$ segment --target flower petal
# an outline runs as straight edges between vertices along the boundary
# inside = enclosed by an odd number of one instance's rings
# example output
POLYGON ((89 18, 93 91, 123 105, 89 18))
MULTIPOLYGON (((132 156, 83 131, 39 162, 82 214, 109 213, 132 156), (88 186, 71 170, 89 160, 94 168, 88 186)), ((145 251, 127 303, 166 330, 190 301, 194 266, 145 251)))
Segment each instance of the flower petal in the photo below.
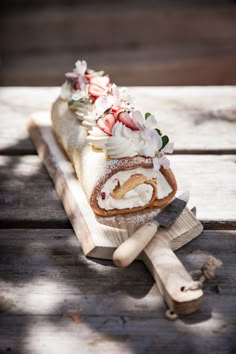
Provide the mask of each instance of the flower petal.
POLYGON ((82 60, 83 61, 78 60, 75 64, 75 72, 79 75, 84 76, 85 72, 87 69, 87 65, 86 61, 82 60))
POLYGON ((113 83, 111 87, 111 91, 113 96, 118 99, 119 99, 119 90, 116 84, 113 83))
POLYGON ((160 169, 161 163, 160 165, 160 160, 156 157, 152 159, 153 162, 153 166, 154 170, 158 170, 157 171, 160 169))
POLYGON ((78 77, 77 73, 73 72, 69 72, 65 73, 65 75, 67 79, 76 80, 78 77))
POLYGON ((174 143, 168 143, 162 150, 162 152, 169 154, 172 154, 174 149, 174 143))
POLYGON ((101 116, 102 114, 112 106, 114 101, 114 97, 110 95, 106 96, 102 96, 98 97, 94 104, 94 110, 97 117, 101 116))
POLYGON ((162 141, 161 137, 156 130, 151 131, 153 132, 153 135, 152 139, 155 144, 156 145, 158 150, 160 150, 162 145, 162 141))
POLYGON ((163 155, 160 159, 160 163, 165 169, 169 169, 170 167, 170 161, 164 156, 163 155))
POLYGON ((139 129, 143 129, 144 127, 145 119, 141 112, 137 110, 131 112, 131 116, 135 124, 139 129))
POLYGON ((158 128, 158 123, 156 117, 153 115, 149 115, 145 122, 145 126, 149 129, 154 129, 158 128))

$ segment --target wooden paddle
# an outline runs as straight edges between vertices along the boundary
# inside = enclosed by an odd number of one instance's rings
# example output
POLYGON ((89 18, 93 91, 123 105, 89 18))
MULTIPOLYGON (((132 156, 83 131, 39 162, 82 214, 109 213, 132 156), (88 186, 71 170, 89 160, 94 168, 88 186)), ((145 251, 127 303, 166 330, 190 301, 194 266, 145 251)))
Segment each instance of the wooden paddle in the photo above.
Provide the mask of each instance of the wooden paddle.
MULTIPOLYGON (((99 217, 95 215, 90 206, 79 182, 75 175, 73 167, 59 146, 55 138, 51 128, 50 118, 48 112, 43 112, 34 115, 29 125, 30 134, 40 157, 45 165, 49 174, 54 182, 57 193, 61 199, 66 212, 86 256, 107 259, 111 259, 116 248, 140 227, 144 224, 152 220, 159 211, 158 209, 150 209, 140 212, 110 217, 99 217)), ((199 308, 203 294, 202 289, 191 290, 192 279, 180 261, 174 255, 173 251, 181 247, 201 233, 203 228, 201 224, 186 207, 174 224, 168 229, 163 229, 158 231, 158 237, 154 236, 152 240, 145 248, 140 256, 151 272, 166 302, 171 310, 180 314, 191 313, 199 308), (176 271, 173 276, 173 266, 176 271)))

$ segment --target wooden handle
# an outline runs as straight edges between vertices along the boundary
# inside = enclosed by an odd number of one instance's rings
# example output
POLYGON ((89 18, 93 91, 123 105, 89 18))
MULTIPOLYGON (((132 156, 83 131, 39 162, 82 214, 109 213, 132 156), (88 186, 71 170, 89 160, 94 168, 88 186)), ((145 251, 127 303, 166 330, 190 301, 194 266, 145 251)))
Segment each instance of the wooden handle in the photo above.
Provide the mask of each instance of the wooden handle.
POLYGON ((125 267, 132 263, 151 240, 156 233, 160 225, 155 221, 150 221, 152 222, 147 223, 140 228, 135 232, 116 249, 113 255, 113 261, 117 266, 121 267, 125 267))
POLYGON ((161 239, 155 236, 153 239, 146 247, 143 254, 143 260, 151 272, 163 297, 169 308, 177 314, 189 314, 200 308, 203 296, 203 292, 201 288, 196 287, 197 283, 193 281, 190 275, 170 247, 161 239))

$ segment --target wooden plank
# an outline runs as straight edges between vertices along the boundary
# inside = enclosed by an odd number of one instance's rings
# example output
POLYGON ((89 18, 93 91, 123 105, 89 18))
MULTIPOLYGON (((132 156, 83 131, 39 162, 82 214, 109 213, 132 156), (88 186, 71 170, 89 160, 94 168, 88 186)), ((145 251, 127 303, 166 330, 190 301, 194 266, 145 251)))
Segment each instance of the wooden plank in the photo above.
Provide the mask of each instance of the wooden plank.
MULTIPOLYGON (((189 353, 190 351, 198 354, 202 354, 206 352, 224 354, 234 352, 236 347, 235 336, 235 324, 234 319, 223 318, 217 312, 211 317, 206 315, 204 320, 196 323, 180 320, 174 324, 165 320, 156 318, 145 318, 124 316, 84 316, 78 317, 78 323, 69 318, 63 318, 63 316, 44 316, 40 317, 34 316, 11 316, 7 317, 3 316, 0 320, 1 328, 1 333, 0 337, 1 341, 1 351, 5 351, 10 350, 14 352, 25 353, 35 353, 56 352, 60 354, 65 352, 78 353, 78 348, 82 348, 83 354, 92 353, 95 347, 96 353, 109 353, 120 354, 121 352, 127 354, 135 353, 139 354, 147 352, 152 353, 159 352, 163 347, 166 353, 189 353)), ((231 298, 230 305, 234 304, 231 298)))
POLYGON ((236 32, 234 31, 236 10, 233 5, 195 7, 197 6, 165 7, 161 8, 157 6, 146 7, 128 6, 124 10, 121 6, 112 4, 103 6, 100 4, 92 6, 56 7, 44 7, 22 13, 5 13, 1 22, 1 31, 2 35, 1 50, 3 54, 32 51, 58 51, 69 49, 77 50, 99 48, 135 47, 143 45, 158 45, 164 42, 170 43, 183 42, 187 43, 200 42, 205 43, 214 42, 221 43, 228 40, 236 41, 236 32), (17 32, 17 41, 13 34, 17 32), (96 41, 93 39, 96 32, 96 41))
POLYGON ((0 100, 1 118, 0 141, 0 153, 14 154, 25 153, 30 154, 35 153, 35 149, 28 134, 27 123, 31 114, 37 109, 37 110, 41 108, 49 111, 53 101, 57 96, 59 92, 59 88, 34 88, 18 87, 16 88, 0 88, 0 100))
MULTIPOLYGON (((127 269, 114 268, 109 260, 98 263, 84 258, 79 248, 78 242, 70 230, 0 230, 0 265, 1 269, 0 296, 1 313, 0 320, 1 329, 0 336, 0 346, 1 352, 11 347, 11 351, 24 352, 44 352, 58 343, 59 338, 63 337, 63 341, 59 343, 61 352, 66 349, 73 353, 74 347, 79 345, 88 350, 92 349, 91 336, 96 343, 101 343, 101 350, 114 350, 115 353, 121 350, 119 339, 125 336, 123 352, 136 345, 136 353, 143 352, 143 342, 148 343, 153 352, 163 346, 167 346, 166 353, 172 353, 173 349, 186 353, 198 342, 197 353, 204 353, 207 347, 212 352, 226 353, 232 352, 235 347, 235 318, 236 314, 235 301, 235 261, 234 257, 235 247, 235 232, 207 232, 178 252, 185 261, 196 267, 196 256, 217 252, 217 256, 223 259, 224 267, 220 269, 217 278, 206 285, 206 297, 201 311, 187 317, 182 317, 174 323, 164 320, 164 308, 157 293, 152 287, 153 282, 141 262, 136 262, 127 269), (227 285, 228 293, 221 292, 223 282, 227 285), (78 315, 80 323, 73 321, 72 314, 78 315), (180 341, 176 341, 176 336, 184 335, 180 341), (193 264, 194 254, 191 250, 195 250, 195 265, 193 264), (220 292, 214 291, 217 283, 220 292)), ((100 347, 96 345, 96 352, 99 353, 100 347)))
MULTIPOLYGON (((42 222, 45 226, 49 225, 56 227, 59 225, 68 227, 68 220, 46 171, 42 166, 37 156, 2 157, 0 159, 0 205, 0 218, 2 227, 8 225, 26 226, 35 225, 42 222)), ((235 183, 234 179, 236 166, 234 162, 235 160, 235 155, 218 156, 202 155, 196 155, 192 156, 184 155, 176 155, 171 157, 171 163, 177 179, 180 188, 184 190, 190 190, 190 206, 196 205, 197 209, 197 217, 209 228, 234 228, 236 223, 235 198, 235 183)))
MULTIPOLYGON (((68 308, 75 308, 79 307, 81 314, 88 316, 95 315, 100 316, 104 314, 113 316, 118 315, 163 318, 165 309, 156 287, 153 287, 153 280, 144 265, 137 261, 125 269, 115 267, 110 260, 99 261, 88 258, 84 258, 78 241, 71 230, 16 230, 0 230, 0 310, 6 314, 25 315, 60 315, 68 308)), ((204 317, 204 312, 209 312, 210 298, 214 305, 215 311, 223 313, 227 316, 235 316, 233 308, 230 315, 230 306, 225 299, 232 299, 236 292, 235 267, 235 231, 205 231, 200 237, 183 247, 177 254, 189 271, 199 269, 211 253, 223 261, 223 267, 218 271, 215 279, 208 282, 204 285, 205 300, 200 313, 187 317, 191 320, 204 317)))
POLYGON ((186 156, 179 155, 171 158, 172 167, 176 176, 180 189, 184 188, 190 191, 190 198, 189 205, 197 207, 197 217, 204 222, 205 226, 210 227, 214 229, 218 227, 227 228, 227 224, 234 228, 235 228, 236 213, 235 206, 235 174, 236 172, 235 155, 217 156, 208 155, 186 156))
MULTIPOLYGON (((236 95, 236 87, 227 87, 131 87, 131 91, 136 99, 137 104, 142 110, 155 113, 159 120, 162 131, 168 134, 170 138, 175 144, 175 152, 188 153, 203 153, 207 152, 214 153, 236 153, 235 129, 236 95)), ((36 88, 20 88, 0 88, 0 107, 2 114, 0 134, 0 152, 6 154, 21 153, 35 153, 35 149, 29 138, 27 130, 27 122, 30 115, 36 111, 41 110, 49 111, 52 103, 59 93, 59 88, 48 87, 36 88)), ((63 73, 60 80, 63 81, 63 73)))
MULTIPOLYGON (((109 306, 117 301, 116 296, 119 294, 123 296, 134 296, 137 300, 130 300, 125 307, 124 311, 134 306, 137 312, 140 304, 144 306, 146 311, 153 311, 146 299, 151 300, 153 280, 141 262, 135 262, 127 269, 115 268, 111 261, 99 261, 89 258, 85 259, 80 248, 79 242, 75 239, 75 235, 68 230, 44 230, 30 231, 20 230, 1 231, 1 257, 0 270, 2 279, 0 283, 1 295, 1 309, 16 313, 24 313, 45 314, 50 303, 52 307, 50 314, 58 313, 59 307, 53 305, 53 298, 56 304, 62 300, 61 307, 65 298, 74 305, 79 298, 81 302, 86 302, 86 294, 96 303, 96 296, 103 297, 105 292, 110 301, 103 305, 109 307, 106 311, 113 313, 114 308, 109 306), (6 240, 2 237, 3 231, 7 236, 13 235, 15 239, 6 240), (44 300, 40 306, 36 304, 41 295, 44 300), (11 303, 8 310, 4 304, 4 298, 7 304, 11 303), (15 287, 15 283, 21 283, 20 289, 15 287), (26 237, 21 237, 24 232, 26 237)), ((218 232, 210 232, 208 238, 204 232, 197 240, 192 242, 176 252, 178 256, 189 271, 198 270, 211 254, 222 260, 223 266, 217 273, 217 277, 204 285, 205 299, 208 295, 227 296, 236 294, 234 245, 231 250, 227 249, 234 242, 235 232, 230 235, 224 233, 221 240, 218 232), (222 252, 216 251, 213 245, 218 242, 222 246, 222 252)), ((102 311, 102 307, 98 307, 97 312, 102 311)), ((155 287, 155 294, 158 293, 155 287)))
POLYGON ((188 354, 190 349, 197 353, 205 353, 206 348, 211 352, 226 353, 233 352, 235 348, 235 318, 236 314, 235 299, 236 284, 234 275, 235 271, 235 231, 204 232, 201 236, 177 252, 189 265, 189 269, 196 269, 209 252, 217 255, 224 263, 215 280, 210 281, 205 288, 205 301, 200 311, 187 317, 181 317, 175 322, 168 322, 164 317, 164 307, 156 290, 152 287, 153 281, 141 262, 136 262, 127 269, 115 268, 110 261, 96 262, 90 259, 84 259, 76 239, 71 230, 0 230, 0 272, 1 276, 0 287, 0 307, 1 311, 0 322, 0 350, 26 353, 52 351, 73 353, 78 350, 78 346, 82 346, 85 353, 92 350, 96 344, 96 353, 103 351, 118 353, 121 351, 129 353, 155 352, 165 347, 165 353, 179 352, 188 354), (227 289, 223 293, 224 283, 227 289), (181 340, 176 341, 177 335, 181 340))
MULTIPOLYGON (((183 6, 187 4, 196 5, 202 6, 207 3, 210 7, 212 1, 200 0, 166 0, 164 5, 162 0, 149 0, 149 4, 153 6, 157 4, 160 6, 177 6, 183 6)), ((12 12, 15 10, 20 11, 25 11, 21 4, 19 4, 18 0, 8 0, 8 2, 3 4, 3 8, 12 12), (14 8, 11 7, 14 6, 14 8)), ((27 5, 27 8, 37 8, 45 3, 45 0, 36 0, 33 2, 29 0, 22 0, 22 4, 27 5)), ((58 5, 64 5, 64 0, 47 0, 47 6, 58 5)), ((231 0, 215 0, 213 6, 218 5, 225 5, 226 3, 231 4, 231 0)), ((136 0, 135 2, 137 6, 145 6, 145 0, 136 0)), ((122 3, 124 5, 132 5, 134 0, 123 0, 122 3)), ((85 3, 92 5, 97 2, 95 0, 89 0, 85 3)), ((103 0, 103 4, 109 4, 111 0, 103 0)), ((74 2, 72 1, 68 1, 69 4, 74 2)))
POLYGON ((69 227, 69 223, 62 206, 54 189, 52 183, 37 156, 20 156, 14 157, 0 156, 0 213, 1 227, 23 227, 28 227, 42 225, 49 227, 57 225, 69 227))
POLYGON ((193 152, 204 153, 209 152, 218 153, 226 151, 235 153, 236 144, 235 135, 236 113, 236 87, 227 86, 229 87, 177 87, 131 87, 131 92, 136 99, 137 105, 145 112, 151 112, 155 114, 160 123, 161 130, 167 134, 174 143, 176 153, 180 152, 185 153, 193 152))
MULTIPOLYGON (((134 51, 130 50, 117 50, 96 52, 96 50, 86 51, 87 50, 80 51, 80 56, 87 59, 91 67, 98 68, 106 68, 115 82, 119 85, 143 85, 156 86, 169 85, 173 86, 196 85, 232 85, 236 83, 236 72, 235 68, 236 58, 235 48, 230 44, 215 47, 215 45, 203 46, 196 45, 187 47, 177 46, 152 48, 146 47, 142 47, 134 51)), ((4 86, 43 86, 60 85, 62 78, 62 74, 72 68, 77 57, 74 51, 68 52, 63 51, 60 55, 52 53, 48 53, 36 55, 30 53, 26 55, 8 55, 3 59, 1 80, 0 83, 4 86)))

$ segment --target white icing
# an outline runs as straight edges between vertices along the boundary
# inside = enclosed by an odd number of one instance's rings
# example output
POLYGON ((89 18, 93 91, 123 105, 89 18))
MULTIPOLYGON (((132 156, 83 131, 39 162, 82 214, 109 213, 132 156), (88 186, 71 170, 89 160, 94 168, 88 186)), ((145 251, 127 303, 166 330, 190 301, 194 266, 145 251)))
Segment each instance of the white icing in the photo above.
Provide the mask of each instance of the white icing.
POLYGON ((82 103, 77 104, 75 114, 76 112, 76 115, 77 119, 83 122, 85 121, 92 122, 94 123, 92 124, 96 124, 96 122, 93 113, 93 105, 89 102, 80 102, 82 103))
POLYGON ((126 193, 122 199, 116 199, 111 196, 112 191, 114 190, 118 183, 122 186, 132 175, 137 174, 141 174, 150 179, 154 180, 157 184, 157 199, 161 199, 165 197, 171 193, 172 189, 162 173, 159 171, 152 169, 148 169, 139 167, 135 169, 125 171, 121 171, 115 174, 109 179, 105 183, 98 198, 98 203, 99 207, 106 210, 117 209, 131 208, 144 206, 151 200, 153 192, 152 186, 144 183, 139 185, 132 190, 126 193))
POLYGON ((111 158, 132 157, 137 155, 153 157, 156 155, 157 150, 156 146, 151 139, 145 139, 140 133, 140 131, 136 131, 129 128, 120 122, 116 122, 113 128, 112 132, 112 136, 106 142, 104 147, 107 153, 111 158))

